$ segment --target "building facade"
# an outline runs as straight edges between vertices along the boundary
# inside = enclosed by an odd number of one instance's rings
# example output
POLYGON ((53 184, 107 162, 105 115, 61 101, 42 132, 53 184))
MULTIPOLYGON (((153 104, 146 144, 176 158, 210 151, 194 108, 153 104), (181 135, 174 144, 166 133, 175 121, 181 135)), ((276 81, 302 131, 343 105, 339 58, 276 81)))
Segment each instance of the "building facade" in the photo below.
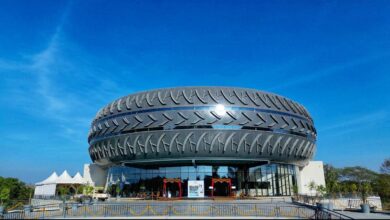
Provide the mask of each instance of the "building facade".
MULTIPOLYGON (((126 96, 116 100, 99 110, 92 123, 88 138, 90 155, 94 165, 105 172, 105 187, 113 194, 119 193, 121 196, 134 197, 149 195, 157 195, 163 197, 202 197, 251 195, 249 196, 286 196, 294 194, 300 186, 297 178, 303 176, 298 172, 308 165, 316 150, 316 131, 312 119, 307 111, 301 104, 281 96, 252 89, 221 87, 180 87, 147 91, 126 96)), ((91 172, 89 177, 96 179, 91 172)))

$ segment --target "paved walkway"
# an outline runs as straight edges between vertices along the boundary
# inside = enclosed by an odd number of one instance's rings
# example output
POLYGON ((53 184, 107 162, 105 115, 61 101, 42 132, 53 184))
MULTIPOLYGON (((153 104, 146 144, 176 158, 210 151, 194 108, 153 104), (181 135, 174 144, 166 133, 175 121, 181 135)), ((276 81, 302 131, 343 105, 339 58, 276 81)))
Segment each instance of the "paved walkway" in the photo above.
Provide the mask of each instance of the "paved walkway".
POLYGON ((338 211, 338 213, 340 213, 350 217, 354 219, 390 219, 390 215, 389 214, 377 213, 364 213, 360 212, 344 211, 338 211))
POLYGON ((247 199, 230 199, 226 198, 204 199, 186 199, 158 200, 150 200, 130 199, 124 198, 118 199, 112 198, 107 201, 107 202, 112 203, 185 203, 183 204, 190 203, 201 203, 205 204, 218 203, 268 203, 279 203, 290 204, 291 206, 292 202, 291 197, 267 197, 269 198, 247 199))
MULTIPOLYGON (((96 217, 76 218, 71 218, 67 217, 66 219, 146 219, 144 218, 151 219, 298 219, 295 217, 291 218, 285 217, 250 217, 252 216, 242 217, 237 216, 231 217, 227 217, 225 216, 221 217, 203 216, 205 217, 189 216, 146 216, 142 217, 96 217)), ((57 219, 64 219, 62 218, 54 218, 57 219)))

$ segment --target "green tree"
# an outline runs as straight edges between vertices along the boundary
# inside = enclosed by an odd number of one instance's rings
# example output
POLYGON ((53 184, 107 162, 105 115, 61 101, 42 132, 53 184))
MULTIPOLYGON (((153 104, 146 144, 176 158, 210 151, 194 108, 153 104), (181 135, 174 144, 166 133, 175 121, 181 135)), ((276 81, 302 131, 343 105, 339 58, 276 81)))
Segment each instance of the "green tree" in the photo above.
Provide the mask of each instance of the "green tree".
POLYGON ((350 192, 349 186, 347 184, 343 182, 339 181, 338 183, 339 187, 339 191, 344 194, 346 194, 350 192))
POLYGON ((384 174, 389 174, 390 176, 390 158, 387 158, 382 164, 380 168, 380 171, 384 174))
POLYGON ((354 183, 350 183, 349 186, 349 192, 353 194, 357 194, 356 193, 358 189, 357 185, 354 183))
POLYGON ((377 173, 366 168, 358 166, 354 166, 356 167, 346 167, 340 170, 340 179, 350 184, 351 190, 354 194, 355 190, 356 192, 355 187, 356 187, 363 201, 363 203, 366 203, 367 196, 371 193, 372 193, 372 189, 371 184, 372 183, 377 179, 378 175, 377 173))
POLYGON ((360 191, 363 202, 363 203, 367 203, 367 197, 368 197, 371 192, 372 194, 372 188, 370 183, 369 182, 365 182, 363 183, 362 183, 360 191))
POLYGON ((74 193, 78 194, 82 194, 84 192, 85 186, 84 185, 80 185, 76 187, 76 192, 74 193))
POLYGON ((298 190, 299 192, 298 187, 295 183, 292 188, 293 190, 294 195, 298 195, 298 190))
POLYGON ((325 196, 327 192, 327 191, 326 187, 322 185, 320 185, 316 186, 317 195, 318 193, 319 195, 320 196, 325 196))
POLYGON ((113 194, 112 190, 113 192, 113 186, 111 185, 109 185, 106 190, 106 194, 107 193, 111 195, 113 194))
POLYGON ((376 180, 373 185, 373 189, 377 192, 378 192, 378 195, 382 198, 389 198, 390 200, 390 175, 384 174, 380 174, 376 180))
POLYGON ((373 190, 378 193, 382 201, 382 205, 384 209, 389 210, 390 210, 390 157, 383 162, 380 168, 381 174, 379 174, 377 178, 373 184, 373 190))
POLYGON ((363 167, 357 166, 353 167, 346 167, 342 169, 340 169, 340 180, 342 181, 346 181, 355 182, 359 184, 359 185, 364 182, 370 182, 376 179, 377 175, 375 172, 363 167))
POLYGON ((58 192, 62 199, 64 199, 69 192, 69 188, 68 188, 64 186, 59 186, 57 190, 58 190, 58 192))
POLYGON ((118 183, 116 186, 116 196, 119 196, 121 191, 118 183))
POLYGON ((310 181, 312 182, 309 182, 308 187, 311 192, 313 192, 316 188, 317 187, 314 181, 310 181))
POLYGON ((93 194, 94 191, 94 187, 90 185, 88 185, 84 187, 84 193, 85 195, 89 195, 89 196, 93 194))
POLYGON ((390 210, 390 175, 386 174, 380 174, 375 182, 373 186, 374 190, 377 192, 381 199, 383 204, 383 208, 387 210, 390 210))
POLYGON ((3 188, 1 188, 0 193, 0 205, 3 205, 6 201, 7 203, 10 197, 10 189, 5 187, 3 188))
POLYGON ((324 167, 325 176, 326 190, 326 191, 334 197, 336 193, 340 192, 340 187, 341 189, 339 182, 339 173, 338 169, 337 169, 332 166, 328 164, 327 163, 324 167))
POLYGON ((0 177, 0 193, 4 191, 4 194, 8 194, 8 198, 1 201, 3 205, 7 207, 12 206, 18 203, 23 203, 27 204, 33 192, 33 187, 27 185, 23 182, 15 178, 8 178, 0 177), (8 192, 9 190, 9 193, 5 193, 8 192))

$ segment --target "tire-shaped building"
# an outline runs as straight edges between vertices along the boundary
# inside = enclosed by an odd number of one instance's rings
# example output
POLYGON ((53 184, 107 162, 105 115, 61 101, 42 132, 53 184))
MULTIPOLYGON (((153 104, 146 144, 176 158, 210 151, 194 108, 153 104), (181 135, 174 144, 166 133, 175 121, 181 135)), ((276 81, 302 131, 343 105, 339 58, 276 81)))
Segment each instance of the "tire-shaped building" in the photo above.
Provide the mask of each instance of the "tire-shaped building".
POLYGON ((173 197, 190 197, 188 181, 203 181, 204 196, 226 196, 246 194, 264 196, 291 195, 296 181, 295 173, 297 168, 306 165, 315 152, 316 132, 312 119, 306 109, 298 103, 281 96, 252 89, 221 87, 179 87, 154 90, 133 94, 117 99, 101 109, 93 120, 88 138, 90 155, 93 162, 108 170, 107 185, 121 188, 122 196, 136 196, 142 193, 173 197))

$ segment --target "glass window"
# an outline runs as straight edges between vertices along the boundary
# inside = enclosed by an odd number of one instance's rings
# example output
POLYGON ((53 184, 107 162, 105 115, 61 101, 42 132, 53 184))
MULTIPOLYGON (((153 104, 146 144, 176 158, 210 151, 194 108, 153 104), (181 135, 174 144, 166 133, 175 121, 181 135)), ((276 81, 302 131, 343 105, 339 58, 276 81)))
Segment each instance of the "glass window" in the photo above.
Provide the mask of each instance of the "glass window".
POLYGON ((189 167, 188 168, 188 172, 191 173, 196 173, 197 172, 197 168, 196 168, 192 166, 191 166, 189 167))
POLYGON ((197 170, 198 169, 192 166, 190 166, 189 168, 188 166, 188 171, 189 179, 192 180, 196 180, 197 170))
MULTIPOLYGON (((187 173, 189 174, 189 180, 196 180, 197 174, 196 172, 191 172, 187 173)), ((193 171, 195 171, 194 169, 193 171)))
POLYGON ((197 172, 205 172, 206 170, 206 166, 197 166, 197 172))
POLYGON ((168 178, 180 178, 181 174, 180 176, 180 172, 176 173, 172 173, 174 172, 170 173, 167 173, 166 176, 168 178))
POLYGON ((166 168, 164 167, 160 167, 159 170, 160 174, 165 176, 166 170, 166 168))
POLYGON ((212 174, 212 166, 203 166, 204 171, 206 174, 211 176, 212 174))
POLYGON ((287 178, 286 176, 287 186, 287 195, 292 195, 293 192, 292 189, 291 174, 288 174, 287 178))
POLYGON ((146 169, 145 171, 146 175, 145 175, 147 179, 151 179, 153 176, 153 170, 151 169, 146 169))
POLYGON ((285 195, 286 194, 285 181, 285 172, 284 174, 285 166, 283 165, 279 165, 280 169, 279 168, 280 172, 279 170, 280 175, 278 176, 280 176, 279 180, 280 184, 280 191, 281 195, 285 195))
POLYGON ((228 167, 226 166, 220 166, 217 170, 217 175, 221 178, 227 178, 228 174, 228 167))
POLYGON ((249 171, 249 181, 251 182, 255 182, 256 181, 256 177, 255 173, 256 167, 252 167, 254 168, 250 168, 249 171))
POLYGON ((206 173, 202 172, 197 172, 197 180, 204 180, 206 177, 207 176, 206 173))
POLYGON ((187 172, 181 172, 181 177, 179 177, 183 180, 190 178, 189 177, 189 173, 187 172))
POLYGON ((211 183, 211 177, 218 178, 231 178, 233 186, 238 190, 244 190, 248 187, 250 195, 257 196, 293 195, 293 185, 296 184, 295 173, 295 166, 287 164, 279 164, 273 163, 260 166, 251 167, 247 169, 230 166, 208 166, 204 165, 195 167, 191 166, 163 167, 155 169, 144 169, 120 166, 111 167, 108 172, 108 184, 114 185, 122 181, 126 182, 126 186, 122 196, 134 197, 141 192, 159 191, 162 196, 163 183, 162 185, 162 178, 178 178, 182 179, 183 195, 187 195, 186 189, 187 179, 192 180, 204 180, 206 185, 205 191, 206 195, 212 195, 208 187, 211 183))
POLYGON ((285 175, 284 173, 285 179, 285 185, 286 195, 290 195, 289 188, 289 179, 288 166, 285 166, 285 175))
POLYGON ((128 174, 127 176, 126 174, 126 179, 136 179, 137 175, 135 174, 128 174))
POLYGON ((235 179, 237 174, 237 169, 236 169, 233 167, 228 167, 228 178, 230 178, 235 179))
POLYGON ((180 167, 181 171, 179 172, 184 173, 188 173, 189 169, 189 167, 187 166, 184 166, 180 167))
POLYGON ((145 170, 143 173, 142 171, 139 175, 142 180, 145 180, 147 177, 145 170))
MULTIPOLYGON (((166 167, 166 173, 171 173, 178 172, 177 167, 166 167)), ((180 173, 180 170, 179 171, 180 173)))
POLYGON ((142 169, 136 168, 131 168, 133 173, 141 173, 142 171, 142 169))

